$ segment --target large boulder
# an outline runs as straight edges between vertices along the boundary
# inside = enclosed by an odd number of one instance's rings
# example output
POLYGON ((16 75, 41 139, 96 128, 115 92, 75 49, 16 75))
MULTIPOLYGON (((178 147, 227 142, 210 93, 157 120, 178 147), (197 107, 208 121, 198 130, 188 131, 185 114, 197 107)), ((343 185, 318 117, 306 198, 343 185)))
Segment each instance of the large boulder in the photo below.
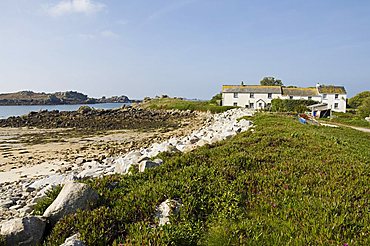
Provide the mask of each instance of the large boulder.
POLYGON ((74 213, 79 209, 88 209, 95 204, 99 196, 95 191, 85 184, 73 182, 69 182, 65 184, 60 193, 54 201, 46 210, 42 216, 49 218, 50 224, 55 224, 58 220, 67 215, 74 213))
POLYGON ((0 225, 0 235, 5 238, 5 245, 13 246, 20 245, 36 245, 40 244, 43 236, 46 224, 46 220, 44 218, 37 216, 31 217, 17 218, 5 222, 0 225))
POLYGON ((163 160, 159 159, 155 159, 154 161, 148 160, 144 160, 139 163, 139 172, 143 172, 146 170, 144 169, 152 168, 157 166, 161 166, 159 165, 163 164, 163 160))

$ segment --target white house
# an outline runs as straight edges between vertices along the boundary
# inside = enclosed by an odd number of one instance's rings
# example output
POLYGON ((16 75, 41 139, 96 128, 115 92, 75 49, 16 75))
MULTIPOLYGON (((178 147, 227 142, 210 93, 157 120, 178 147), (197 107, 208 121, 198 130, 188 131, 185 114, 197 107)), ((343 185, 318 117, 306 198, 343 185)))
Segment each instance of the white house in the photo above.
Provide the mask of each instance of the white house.
POLYGON ((324 107, 333 111, 340 112, 346 112, 346 101, 347 97, 345 88, 342 86, 326 86, 317 84, 316 87, 306 88, 293 88, 281 86, 272 86, 250 85, 224 85, 222 88, 222 104, 225 106, 233 106, 244 107, 256 110, 263 109, 270 106, 272 99, 280 98, 281 99, 298 100, 300 99, 317 101, 320 105, 321 108, 324 107))

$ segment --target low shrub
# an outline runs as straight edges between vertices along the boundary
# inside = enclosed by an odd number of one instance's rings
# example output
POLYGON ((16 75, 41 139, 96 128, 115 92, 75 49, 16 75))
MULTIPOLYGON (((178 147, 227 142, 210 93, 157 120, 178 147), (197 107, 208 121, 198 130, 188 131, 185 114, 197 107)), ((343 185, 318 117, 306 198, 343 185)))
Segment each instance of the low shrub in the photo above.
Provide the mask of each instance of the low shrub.
POLYGON ((370 184, 370 141, 369 134, 346 128, 332 128, 300 124, 295 118, 273 114, 259 114, 254 116, 255 130, 242 133, 230 139, 202 147, 188 153, 161 153, 164 165, 129 175, 113 175, 85 181, 103 197, 100 206, 91 211, 80 211, 59 221, 47 239, 44 245, 60 245, 67 237, 79 232, 83 241, 88 245, 272 245, 370 245, 370 237, 369 188, 370 184), (156 207, 167 199, 180 199, 182 203, 180 212, 169 217, 171 224, 159 228, 155 215, 156 207))
POLYGON ((159 99, 154 99, 147 101, 142 104, 143 107, 153 109, 179 110, 202 111, 204 112, 209 111, 213 113, 221 113, 225 111, 231 109, 236 107, 226 106, 220 106, 215 102, 216 98, 214 101, 194 101, 181 99, 175 98, 177 99, 171 98, 157 98, 159 99))
POLYGON ((62 188, 62 186, 60 185, 58 185, 47 191, 46 190, 45 197, 41 198, 36 204, 33 209, 34 209, 34 214, 37 215, 43 215, 45 211, 53 202, 59 194, 62 188))
POLYGON ((307 106, 312 105, 318 103, 312 100, 299 100, 279 99, 273 99, 271 103, 271 111, 276 112, 291 112, 302 113, 308 110, 307 106))

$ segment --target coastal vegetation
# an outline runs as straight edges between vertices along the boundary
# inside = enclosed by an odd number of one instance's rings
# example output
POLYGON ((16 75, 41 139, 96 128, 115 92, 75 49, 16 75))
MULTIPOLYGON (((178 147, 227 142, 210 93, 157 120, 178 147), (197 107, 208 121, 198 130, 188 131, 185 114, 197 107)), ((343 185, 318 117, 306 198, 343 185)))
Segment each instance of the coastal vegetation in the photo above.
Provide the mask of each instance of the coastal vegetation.
POLYGON ((307 111, 308 110, 307 106, 312 105, 318 103, 312 100, 299 100, 279 99, 273 99, 271 102, 271 111, 276 112, 289 112, 302 113, 307 111))
POLYGON ((220 106, 219 102, 221 98, 220 99, 220 94, 218 94, 208 101, 192 100, 187 100, 179 98, 158 98, 147 100, 142 103, 142 107, 152 109, 181 110, 200 111, 205 112, 209 111, 213 113, 220 113, 235 107, 227 106, 220 106))
POLYGON ((200 148, 188 153, 162 153, 159 157, 165 162, 161 166, 147 170, 143 173, 134 172, 130 175, 115 175, 84 181, 99 193, 100 199, 98 207, 91 211, 80 211, 59 221, 46 239, 45 245, 60 245, 68 237, 79 231, 83 241, 90 245, 271 245, 370 245, 369 185, 370 143, 369 134, 346 128, 333 128, 299 124, 296 118, 262 113, 252 118, 256 129, 239 134, 233 138, 200 148), (170 217, 170 224, 159 227, 155 215, 156 207, 167 199, 174 199, 181 202, 180 212, 170 217))
POLYGON ((34 209, 34 214, 37 215, 43 215, 43 214, 45 211, 52 203, 56 198, 60 192, 62 188, 62 186, 60 185, 58 185, 47 191, 46 192, 45 194, 46 196, 40 199, 36 204, 33 209, 34 209))
POLYGON ((322 118, 321 120, 327 121, 329 122, 342 124, 351 126, 358 127, 370 128, 370 122, 364 119, 366 118, 364 117, 359 116, 359 114, 352 110, 350 110, 345 113, 335 112, 333 112, 332 118, 322 118))
POLYGON ((359 93, 353 97, 348 100, 348 105, 352 108, 356 108, 360 107, 365 99, 370 98, 370 91, 364 91, 360 93, 359 93))

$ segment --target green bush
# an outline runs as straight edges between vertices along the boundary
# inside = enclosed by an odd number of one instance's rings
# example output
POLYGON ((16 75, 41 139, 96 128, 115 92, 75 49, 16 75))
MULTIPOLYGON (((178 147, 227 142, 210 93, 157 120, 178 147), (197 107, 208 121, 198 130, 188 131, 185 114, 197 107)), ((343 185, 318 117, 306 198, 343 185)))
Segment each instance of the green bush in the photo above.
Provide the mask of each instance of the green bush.
POLYGON ((302 113, 308 110, 307 106, 312 105, 318 103, 312 100, 299 100, 279 99, 273 99, 272 102, 271 107, 271 111, 276 112, 291 112, 302 113))
POLYGON ((370 91, 364 91, 360 93, 353 97, 348 100, 348 103, 351 108, 357 108, 362 105, 363 101, 367 98, 370 98, 370 91))
POLYGON ((37 215, 43 215, 46 209, 49 207, 59 194, 62 188, 62 186, 61 185, 57 185, 50 190, 46 191, 45 196, 46 194, 46 196, 40 199, 36 204, 33 209, 34 209, 34 214, 37 215))
POLYGON ((142 105, 143 107, 153 109, 162 109, 171 110, 175 109, 179 110, 202 111, 204 112, 209 111, 213 113, 221 113, 225 111, 236 107, 226 106, 220 106, 215 103, 216 102, 210 101, 193 101, 181 99, 167 98, 161 98, 159 99, 153 99, 149 101, 144 102, 142 105))
POLYGON ((365 99, 364 99, 362 103, 358 108, 358 113, 362 118, 369 117, 370 115, 370 97, 369 97, 365 99))
POLYGON ((44 245, 59 245, 68 237, 77 232, 81 233, 81 239, 88 245, 191 245, 340 245, 347 243, 351 245, 370 245, 370 215, 369 211, 370 161, 370 141, 369 134, 346 128, 336 128, 302 125, 295 118, 276 115, 260 114, 254 116, 255 130, 242 133, 228 140, 205 146, 188 153, 163 153, 159 156, 165 161, 161 166, 130 175, 114 175, 85 181, 102 196, 101 205, 91 211, 80 211, 63 219, 56 224, 44 245), (161 227, 156 226, 155 210, 158 205, 167 199, 181 199, 182 205, 179 213, 170 217, 171 224, 161 227))

